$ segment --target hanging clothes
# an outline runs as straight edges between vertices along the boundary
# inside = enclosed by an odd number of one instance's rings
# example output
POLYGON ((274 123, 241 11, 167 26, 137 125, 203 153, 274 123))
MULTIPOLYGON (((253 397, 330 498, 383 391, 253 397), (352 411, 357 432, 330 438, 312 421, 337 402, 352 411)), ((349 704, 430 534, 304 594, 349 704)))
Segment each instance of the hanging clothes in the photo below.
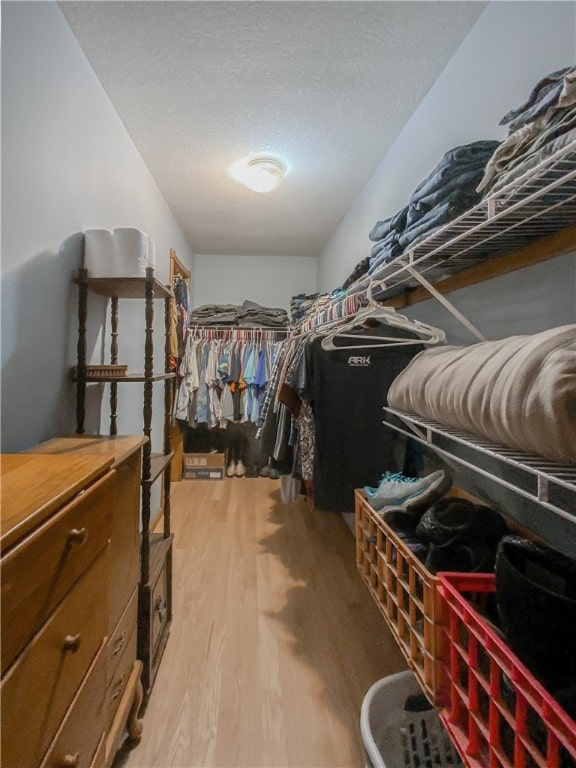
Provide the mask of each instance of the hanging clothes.
POLYGON ((232 329, 223 331, 195 328, 188 336, 184 354, 179 370, 181 381, 176 402, 175 417, 193 427, 206 424, 209 428, 224 427, 228 421, 259 423, 264 402, 264 396, 272 371, 272 361, 276 358, 277 332, 257 330, 243 331, 232 329))

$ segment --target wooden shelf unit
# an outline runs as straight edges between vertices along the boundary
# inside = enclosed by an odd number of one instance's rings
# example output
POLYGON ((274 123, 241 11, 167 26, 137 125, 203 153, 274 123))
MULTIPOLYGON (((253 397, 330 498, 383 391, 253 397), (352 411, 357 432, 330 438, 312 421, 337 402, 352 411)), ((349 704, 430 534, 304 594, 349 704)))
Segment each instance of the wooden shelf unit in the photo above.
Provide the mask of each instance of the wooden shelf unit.
POLYGON ((117 386, 126 383, 140 382, 144 384, 143 405, 143 432, 147 440, 143 447, 141 475, 141 519, 140 574, 138 606, 138 657, 143 664, 142 679, 145 702, 149 695, 168 636, 172 615, 172 540, 170 521, 170 470, 173 453, 171 449, 171 419, 174 373, 170 369, 170 304, 173 297, 173 292, 155 278, 153 269, 147 268, 146 277, 90 278, 86 269, 81 269, 75 282, 79 287, 78 312, 79 325, 76 385, 77 389, 77 434, 84 435, 86 385, 92 381, 86 374, 86 343, 88 291, 111 299, 110 365, 118 364, 119 299, 143 299, 145 320, 144 341, 144 372, 120 377, 98 378, 97 382, 110 384, 110 435, 117 435, 117 386), (151 427, 153 408, 153 382, 164 381, 164 404, 163 451, 153 455, 151 449, 151 427), (153 337, 154 303, 156 299, 164 300, 164 372, 153 371, 154 341, 153 337), (151 534, 151 487, 160 477, 163 481, 162 504, 162 534, 151 534), (150 568, 151 552, 159 552, 163 559, 162 568, 150 568), (159 588, 159 579, 163 579, 162 603, 154 606, 153 601, 159 588), (158 535, 164 541, 162 548, 157 545, 158 535), (155 622, 160 614, 161 620, 157 629, 155 622))

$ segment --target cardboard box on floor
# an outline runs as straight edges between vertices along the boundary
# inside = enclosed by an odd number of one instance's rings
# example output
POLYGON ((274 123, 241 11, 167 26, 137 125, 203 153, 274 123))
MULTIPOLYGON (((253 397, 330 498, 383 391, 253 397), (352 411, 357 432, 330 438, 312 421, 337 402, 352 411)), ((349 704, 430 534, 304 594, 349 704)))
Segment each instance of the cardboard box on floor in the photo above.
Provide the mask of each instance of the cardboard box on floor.
POLYGON ((183 453, 183 480, 202 479, 223 479, 225 467, 225 453, 183 453))

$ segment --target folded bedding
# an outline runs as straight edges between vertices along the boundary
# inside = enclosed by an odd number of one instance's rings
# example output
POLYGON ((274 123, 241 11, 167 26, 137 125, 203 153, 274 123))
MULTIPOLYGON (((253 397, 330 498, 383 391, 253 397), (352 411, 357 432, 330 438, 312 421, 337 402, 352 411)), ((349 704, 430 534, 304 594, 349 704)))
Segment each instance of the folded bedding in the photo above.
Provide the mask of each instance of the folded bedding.
POLYGON ((576 463, 576 325, 567 325, 532 335, 510 337, 502 340, 484 342, 466 347, 446 346, 428 349, 417 355, 391 385, 388 395, 388 406, 401 411, 412 413, 522 451, 560 462, 576 463))

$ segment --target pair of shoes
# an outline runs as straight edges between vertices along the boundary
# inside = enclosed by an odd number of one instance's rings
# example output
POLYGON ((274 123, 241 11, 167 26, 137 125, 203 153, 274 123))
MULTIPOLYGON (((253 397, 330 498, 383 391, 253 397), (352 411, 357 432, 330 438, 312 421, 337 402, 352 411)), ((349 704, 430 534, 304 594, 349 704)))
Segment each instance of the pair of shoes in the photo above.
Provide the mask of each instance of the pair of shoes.
POLYGON ((365 487, 364 489, 369 503, 376 511, 380 511, 387 507, 394 506, 401 506, 408 510, 419 506, 424 502, 429 502, 434 498, 441 496, 448 487, 450 483, 444 471, 438 470, 422 478, 412 478, 406 477, 400 473, 386 473, 377 488, 365 487))
POLYGON ((271 466, 267 465, 260 470, 260 477, 264 477, 265 478, 270 476, 270 467, 271 466))
POLYGON ((226 469, 226 476, 230 478, 235 476, 238 477, 243 477, 246 472, 242 459, 237 462, 231 461, 228 465, 226 469))

